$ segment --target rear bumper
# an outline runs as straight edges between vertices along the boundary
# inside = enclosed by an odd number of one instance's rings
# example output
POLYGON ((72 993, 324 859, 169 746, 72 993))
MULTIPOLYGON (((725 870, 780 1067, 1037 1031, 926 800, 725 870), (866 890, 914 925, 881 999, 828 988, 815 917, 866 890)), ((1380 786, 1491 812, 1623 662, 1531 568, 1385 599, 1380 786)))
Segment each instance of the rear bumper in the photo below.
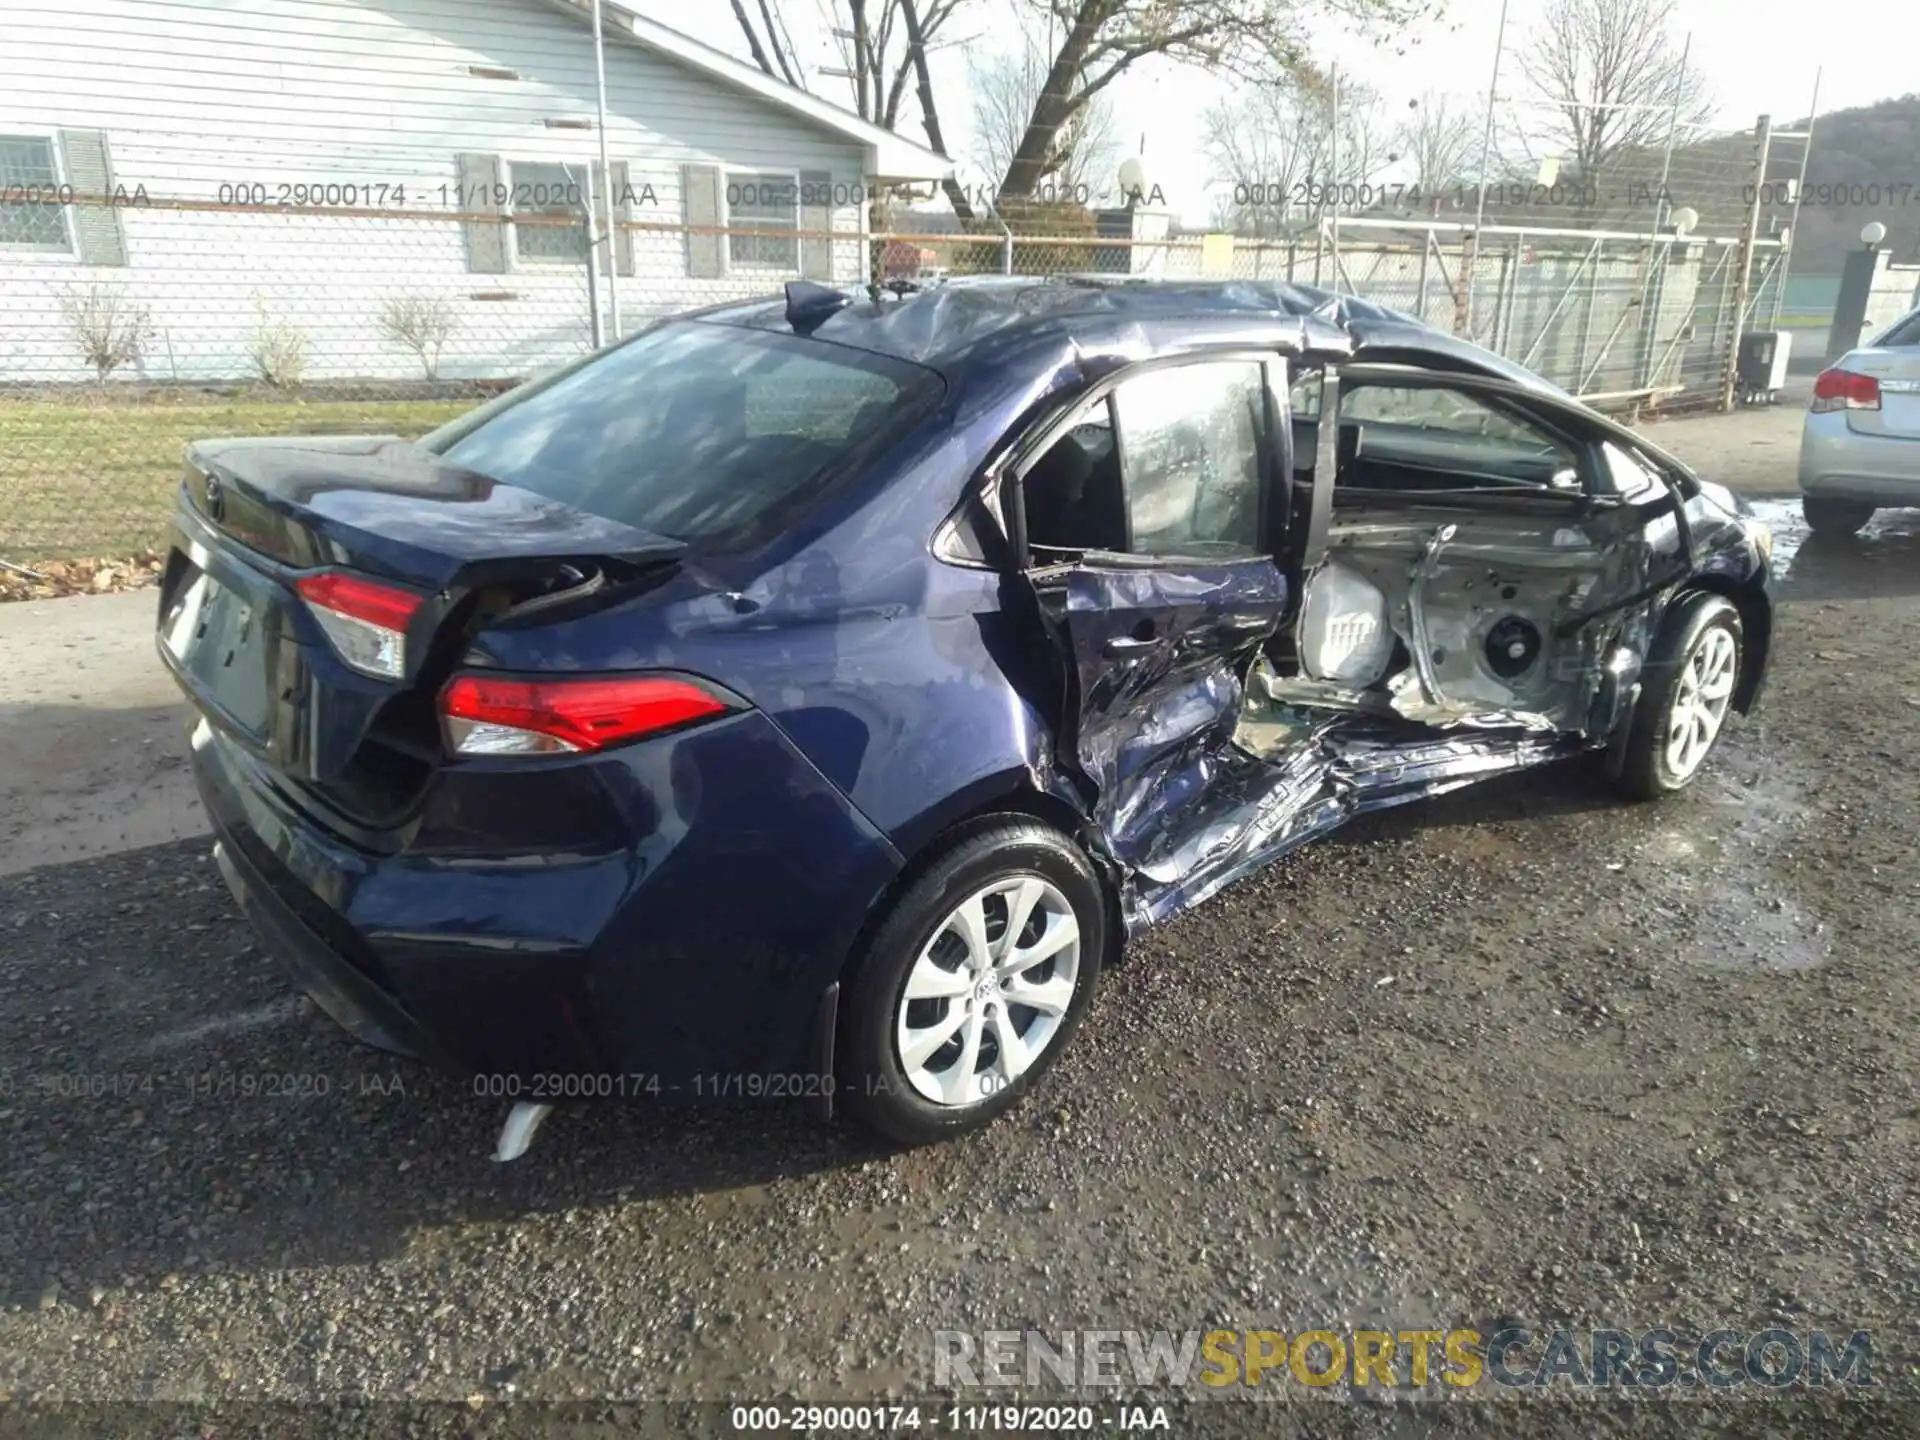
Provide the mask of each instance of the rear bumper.
POLYGON ((280 898, 259 871, 224 838, 216 841, 212 855, 241 909, 269 950, 291 967, 301 988, 338 1024, 360 1042, 390 1052, 434 1061, 449 1069, 459 1069, 458 1063, 442 1053, 438 1041, 393 998, 312 930, 280 898))
POLYGON ((1845 412, 1809 413, 1805 420, 1799 459, 1799 485, 1803 493, 1820 498, 1848 500, 1889 507, 1920 506, 1920 439, 1866 434, 1850 429, 1845 412))
POLYGON ((359 1040, 477 1077, 622 1076, 622 1091, 697 1098, 704 1094, 807 1093, 794 1080, 813 1071, 820 998, 835 981, 870 908, 900 867, 897 853, 762 715, 752 711, 603 755, 576 767, 459 767, 436 781, 420 816, 379 853, 327 826, 260 761, 205 722, 194 731, 193 768, 216 835, 220 868, 266 948, 287 962, 314 1001, 359 1040), (553 811, 579 813, 587 793, 602 796, 595 822, 625 825, 619 843, 552 845, 553 811), (520 815, 527 848, 480 842, 481 833, 510 833, 520 815))

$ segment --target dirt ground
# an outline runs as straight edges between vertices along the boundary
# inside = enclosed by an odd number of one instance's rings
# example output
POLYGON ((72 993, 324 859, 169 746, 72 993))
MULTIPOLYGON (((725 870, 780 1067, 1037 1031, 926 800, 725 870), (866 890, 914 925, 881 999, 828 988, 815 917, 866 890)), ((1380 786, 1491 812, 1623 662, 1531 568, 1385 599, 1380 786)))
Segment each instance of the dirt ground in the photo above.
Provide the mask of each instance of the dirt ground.
MULTIPOLYGON (((504 1106, 353 1045, 292 992, 235 913, 198 837, 147 845, 97 834, 83 859, 61 851, 56 813, 19 789, 0 897, 0 1394, 40 1401, 373 1399, 455 1402, 433 1416, 484 1434, 500 1400, 826 1400, 929 1395, 935 1329, 1496 1328, 1500 1325, 1871 1332, 1878 1402, 1734 1395, 1621 1411, 1596 1401, 1381 1404, 1214 1405, 1174 1412, 1175 1434, 1279 1428, 1387 1435, 1427 1427, 1592 1433, 1912 1432, 1920 1261, 1920 862, 1920 514, 1884 515, 1860 542, 1804 542, 1779 500, 1781 605, 1772 690, 1692 791, 1660 805, 1621 805, 1580 766, 1543 771, 1369 819, 1143 937, 1042 1093, 985 1135, 900 1155, 782 1109, 596 1108, 553 1116, 525 1162, 497 1168, 487 1158, 504 1106)), ((1753 491, 1791 492, 1792 426, 1770 414, 1663 426, 1659 439, 1711 472, 1741 458, 1753 491)), ((96 724, 69 700, 0 689, 0 756, 16 764, 21 726, 96 724)), ((685 1433, 724 1428, 720 1411, 688 1411, 685 1433)), ((145 691, 118 708, 150 720, 145 691)))

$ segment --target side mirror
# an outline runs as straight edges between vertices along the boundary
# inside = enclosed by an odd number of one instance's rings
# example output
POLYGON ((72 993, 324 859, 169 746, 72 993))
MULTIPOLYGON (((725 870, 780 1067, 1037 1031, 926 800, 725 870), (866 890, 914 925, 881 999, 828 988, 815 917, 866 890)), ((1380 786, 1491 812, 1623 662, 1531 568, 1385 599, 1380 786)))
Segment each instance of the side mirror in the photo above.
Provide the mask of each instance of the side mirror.
POLYGON ((1557 492, 1573 492, 1580 490, 1580 479, 1577 469, 1566 467, 1554 471, 1549 480, 1549 488, 1557 492))

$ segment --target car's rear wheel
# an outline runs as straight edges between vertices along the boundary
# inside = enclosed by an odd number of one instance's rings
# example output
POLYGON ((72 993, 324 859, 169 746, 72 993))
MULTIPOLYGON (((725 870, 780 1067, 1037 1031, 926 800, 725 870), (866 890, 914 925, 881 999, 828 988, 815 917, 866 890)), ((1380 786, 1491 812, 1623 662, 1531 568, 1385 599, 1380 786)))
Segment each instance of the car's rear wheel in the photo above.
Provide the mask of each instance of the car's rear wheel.
POLYGON ((889 1137, 921 1144, 976 1129, 1015 1105, 1057 1058, 1091 1000, 1105 944, 1105 903, 1099 883, 1083 853, 1068 838, 1037 822, 1009 820, 970 834, 928 864, 893 904, 853 969, 844 990, 838 1058, 839 1097, 850 1112, 889 1137))
POLYGON ((1855 534, 1868 523, 1875 511, 1875 507, 1867 503, 1809 496, 1802 496, 1803 515, 1811 531, 1819 535, 1842 536, 1855 534))
POLYGON ((1654 799, 1684 788, 1696 778, 1723 731, 1744 661, 1742 624, 1736 607, 1719 595, 1697 595, 1678 603, 1668 618, 1646 668, 1645 689, 1635 710, 1621 777, 1623 788, 1638 798, 1654 799))

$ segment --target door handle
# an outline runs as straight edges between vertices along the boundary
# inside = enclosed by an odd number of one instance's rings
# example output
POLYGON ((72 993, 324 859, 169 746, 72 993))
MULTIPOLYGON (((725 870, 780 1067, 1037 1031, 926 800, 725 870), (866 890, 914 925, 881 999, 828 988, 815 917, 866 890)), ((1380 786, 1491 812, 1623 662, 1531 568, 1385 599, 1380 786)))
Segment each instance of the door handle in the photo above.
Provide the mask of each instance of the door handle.
POLYGON ((1153 637, 1120 636, 1107 640, 1102 647, 1103 654, 1112 657, 1124 657, 1139 654, 1155 648, 1159 643, 1158 639, 1153 637))

